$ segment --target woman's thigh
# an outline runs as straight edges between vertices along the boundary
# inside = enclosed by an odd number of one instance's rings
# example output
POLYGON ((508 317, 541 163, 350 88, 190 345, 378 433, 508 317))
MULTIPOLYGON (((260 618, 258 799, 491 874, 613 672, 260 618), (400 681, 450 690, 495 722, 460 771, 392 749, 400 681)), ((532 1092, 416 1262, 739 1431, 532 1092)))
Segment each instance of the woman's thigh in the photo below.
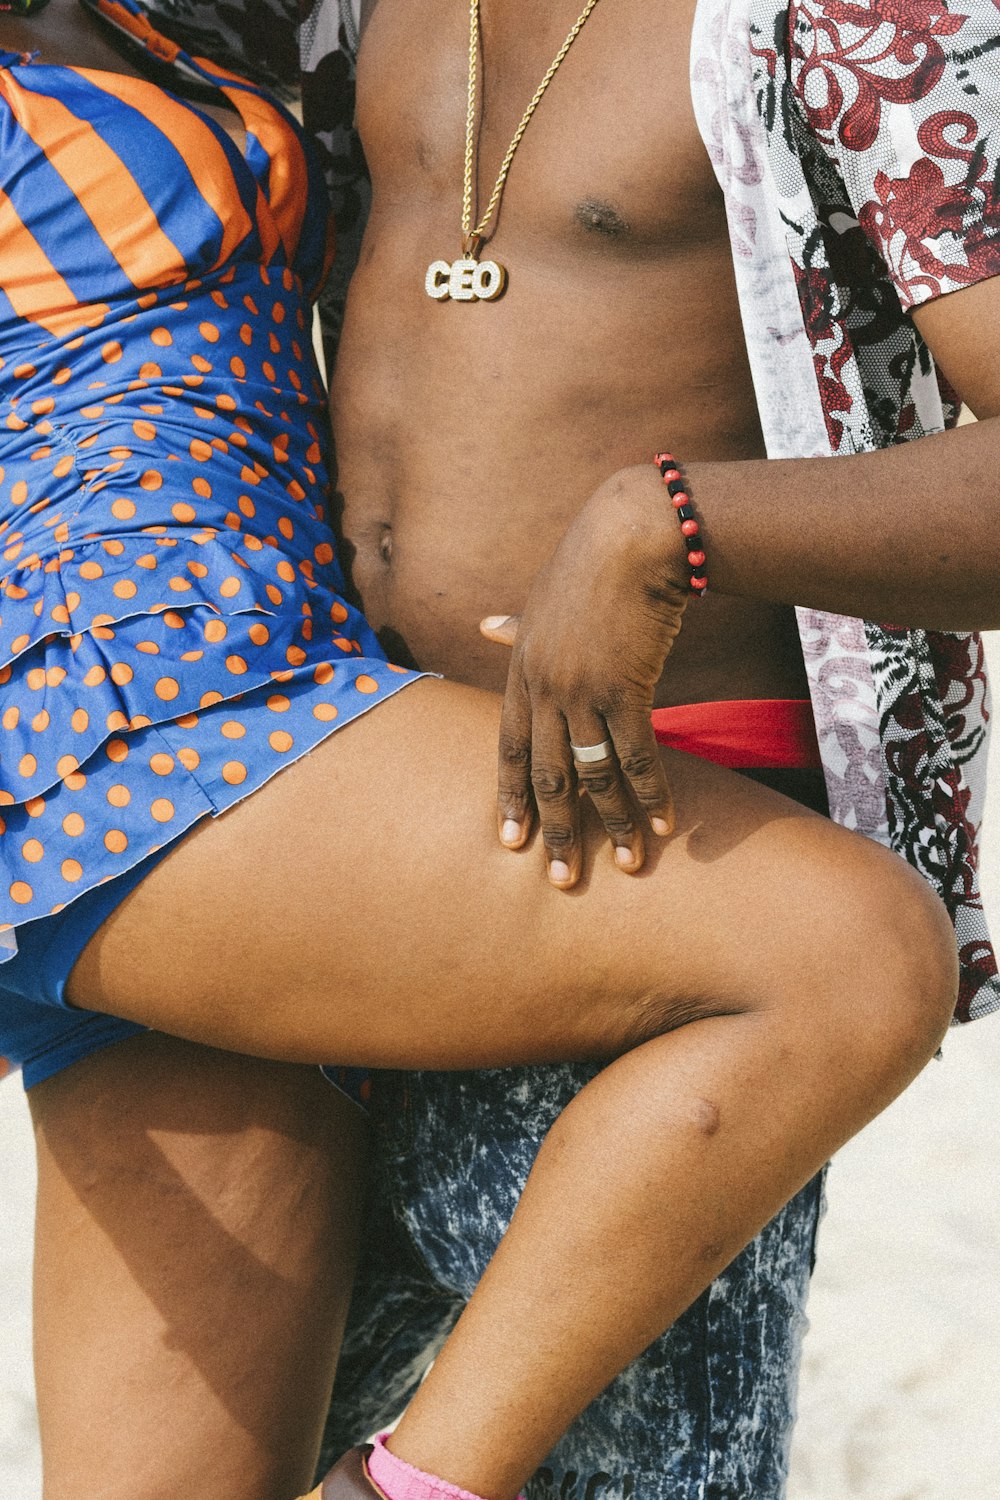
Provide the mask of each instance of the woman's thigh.
POLYGON ((352 1281, 365 1145, 364 1117, 313 1070, 231 1056, 164 1037, 140 1036, 92 1055, 30 1091, 39 1165, 35 1284, 36 1371, 47 1500, 99 1494, 103 1500, 167 1500, 210 1493, 222 1500, 257 1500, 304 1491, 311 1477, 352 1281))
POLYGON ((876 991, 882 974, 901 964, 916 972, 941 944, 941 927, 925 885, 900 860, 772 791, 687 755, 666 752, 677 808, 677 830, 654 848, 639 876, 622 875, 594 819, 587 820, 585 880, 570 894, 551 887, 537 846, 513 854, 498 845, 494 815, 498 700, 446 682, 418 682, 350 725, 226 814, 198 826, 121 905, 90 942, 70 978, 71 1001, 210 1044, 301 1061, 328 1058, 377 1066, 454 1067, 606 1056, 639 1039, 700 1016, 776 1006, 801 992, 799 1024, 816 1025, 832 985, 831 956, 848 941, 876 991))

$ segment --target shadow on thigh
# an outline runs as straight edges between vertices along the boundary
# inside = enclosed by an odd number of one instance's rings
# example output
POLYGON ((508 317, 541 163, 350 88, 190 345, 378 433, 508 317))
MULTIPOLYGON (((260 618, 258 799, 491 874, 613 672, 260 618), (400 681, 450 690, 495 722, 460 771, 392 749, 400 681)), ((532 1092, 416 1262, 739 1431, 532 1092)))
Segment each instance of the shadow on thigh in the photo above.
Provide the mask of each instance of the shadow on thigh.
POLYGON ((100 1474, 102 1495, 131 1497, 139 1486, 150 1500, 186 1493, 249 1500, 305 1485, 310 1478, 353 1271, 364 1141, 356 1109, 338 1097, 315 1070, 261 1063, 150 1034, 98 1052, 31 1091, 39 1160, 39 1201, 36 1255, 36 1364, 47 1500, 91 1493, 100 1474))

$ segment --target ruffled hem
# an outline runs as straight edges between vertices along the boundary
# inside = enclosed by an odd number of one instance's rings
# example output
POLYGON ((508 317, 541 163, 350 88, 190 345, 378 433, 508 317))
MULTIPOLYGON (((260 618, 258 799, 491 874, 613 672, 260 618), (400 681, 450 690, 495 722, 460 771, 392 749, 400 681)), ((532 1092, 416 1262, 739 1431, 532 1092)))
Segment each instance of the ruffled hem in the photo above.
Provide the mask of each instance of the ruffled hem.
MULTIPOLYGON (((2 628, 9 649, 0 671, 0 964, 17 924, 49 915, 97 884, 124 871, 208 813, 219 812, 261 785, 277 770, 414 675, 388 665, 368 624, 329 587, 336 568, 293 567, 286 554, 261 542, 248 565, 213 535, 202 544, 189 535, 170 539, 168 577, 186 584, 161 598, 144 587, 142 597, 114 587, 141 566, 140 537, 124 541, 101 576, 83 574, 86 589, 75 590, 63 564, 59 572, 32 569, 7 597, 2 628), (101 611, 92 591, 106 581, 117 612, 101 611), (227 741, 248 739, 245 758, 227 741)), ((88 549, 101 558, 104 542, 88 549)))
POLYGON ((0 808, 44 796, 60 781, 74 782, 82 766, 110 737, 194 713, 261 686, 289 681, 297 669, 308 668, 322 675, 333 672, 336 661, 361 655, 358 643, 323 628, 310 616, 279 617, 262 611, 225 615, 206 605, 132 618, 73 637, 50 637, 23 655, 6 690, 0 724, 0 808))
POLYGON ((254 548, 248 557, 239 555, 214 528, 171 535, 165 527, 153 527, 145 534, 113 539, 90 538, 57 554, 26 559, 0 580, 0 668, 7 668, 35 644, 55 636, 76 637, 87 631, 115 625, 137 615, 146 615, 206 605, 217 612, 299 613, 310 594, 324 585, 333 593, 343 586, 340 577, 317 579, 315 564, 306 557, 293 566, 286 549, 253 536, 242 537, 243 545, 254 548))
POLYGON ((309 558, 294 566, 286 553, 259 542, 249 564, 212 534, 203 543, 189 533, 182 538, 159 537, 169 547, 162 596, 145 585, 143 537, 117 541, 113 557, 105 552, 108 542, 89 544, 89 557, 76 561, 82 585, 75 589, 68 569, 23 571, 0 582, 6 592, 0 628, 0 686, 4 688, 0 733, 0 806, 35 798, 69 775, 112 734, 171 719, 271 681, 310 662, 319 667, 329 658, 381 654, 378 642, 361 614, 346 604, 334 589, 341 575, 324 559, 317 576, 309 558), (105 598, 94 594, 104 584, 105 598))
POLYGON ((342 727, 423 674, 392 666, 382 658, 353 658, 290 669, 281 679, 212 703, 207 709, 142 727, 113 738, 43 796, 4 809, 0 837, 0 965, 16 951, 16 927, 57 913, 91 889, 125 872, 207 815, 216 816, 237 804, 342 727))

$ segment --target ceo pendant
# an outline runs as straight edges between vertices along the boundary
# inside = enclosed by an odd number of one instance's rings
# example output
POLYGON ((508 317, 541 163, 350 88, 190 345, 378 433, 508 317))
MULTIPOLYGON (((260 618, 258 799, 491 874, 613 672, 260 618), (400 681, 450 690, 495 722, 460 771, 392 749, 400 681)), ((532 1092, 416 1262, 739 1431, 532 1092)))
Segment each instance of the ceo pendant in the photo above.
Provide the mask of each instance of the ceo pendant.
POLYGON ((481 262, 470 258, 461 258, 451 262, 436 260, 429 265, 425 279, 425 289, 428 296, 435 300, 480 301, 493 301, 500 297, 505 289, 507 281, 506 268, 491 260, 481 262))

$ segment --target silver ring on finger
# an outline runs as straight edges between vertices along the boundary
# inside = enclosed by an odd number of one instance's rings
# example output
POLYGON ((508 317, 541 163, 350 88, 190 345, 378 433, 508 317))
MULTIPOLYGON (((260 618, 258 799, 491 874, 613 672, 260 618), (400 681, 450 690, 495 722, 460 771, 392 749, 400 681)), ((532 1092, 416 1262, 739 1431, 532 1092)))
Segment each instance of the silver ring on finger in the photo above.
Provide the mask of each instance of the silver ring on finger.
POLYGON ((605 740, 598 744, 586 746, 569 745, 575 762, 579 764, 587 764, 609 759, 612 754, 612 746, 609 741, 605 740))

